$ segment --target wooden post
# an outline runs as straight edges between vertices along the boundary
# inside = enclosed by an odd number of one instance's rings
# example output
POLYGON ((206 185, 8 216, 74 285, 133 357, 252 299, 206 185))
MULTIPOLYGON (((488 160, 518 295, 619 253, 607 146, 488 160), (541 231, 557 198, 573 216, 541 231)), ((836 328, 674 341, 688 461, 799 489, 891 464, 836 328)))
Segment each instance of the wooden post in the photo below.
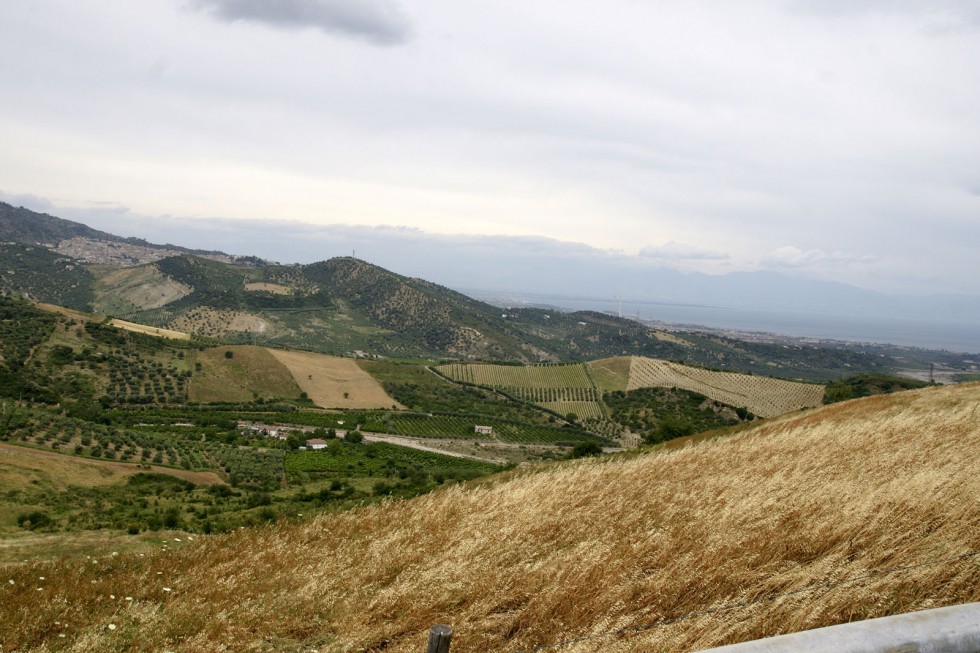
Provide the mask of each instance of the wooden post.
POLYGON ((426 653, 449 653, 452 634, 452 629, 449 625, 437 624, 430 629, 428 645, 426 653))

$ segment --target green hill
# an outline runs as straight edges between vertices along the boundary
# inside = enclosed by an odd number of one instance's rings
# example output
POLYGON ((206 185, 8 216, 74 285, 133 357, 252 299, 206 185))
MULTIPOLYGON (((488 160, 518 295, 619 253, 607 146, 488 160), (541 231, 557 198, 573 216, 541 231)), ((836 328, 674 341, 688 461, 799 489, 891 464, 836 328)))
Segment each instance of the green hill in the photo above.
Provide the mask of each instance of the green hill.
POLYGON ((254 344, 363 357, 428 358, 532 362, 583 361, 626 355, 674 360, 704 367, 822 382, 861 372, 886 372, 901 368, 928 369, 931 362, 958 370, 964 360, 949 353, 847 344, 819 346, 800 343, 758 343, 693 331, 668 333, 631 320, 595 312, 566 313, 538 308, 501 309, 424 280, 406 277, 355 258, 343 257, 306 265, 273 265, 253 257, 233 257, 217 252, 196 252, 172 245, 158 245, 97 231, 80 224, 0 203, 0 254, 8 264, 0 267, 0 292, 123 318, 137 323, 170 328, 233 343, 254 344))

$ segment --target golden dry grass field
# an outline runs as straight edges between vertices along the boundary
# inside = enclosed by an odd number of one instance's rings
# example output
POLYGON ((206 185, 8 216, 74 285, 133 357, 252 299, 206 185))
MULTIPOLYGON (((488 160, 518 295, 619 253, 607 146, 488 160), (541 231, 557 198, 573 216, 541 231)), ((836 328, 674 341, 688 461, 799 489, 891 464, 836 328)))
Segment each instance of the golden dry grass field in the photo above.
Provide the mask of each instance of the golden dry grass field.
POLYGON ((156 327, 138 324, 118 319, 112 319, 109 324, 115 327, 134 332, 176 340, 190 340, 190 334, 183 332, 156 327))
POLYGON ((299 386, 317 406, 326 408, 367 409, 388 409, 402 406, 387 394, 379 382, 358 366, 354 360, 310 352, 279 350, 269 350, 280 363, 288 369, 299 386))
POLYGON ((5 651, 352 651, 421 652, 429 626, 441 622, 454 626, 453 653, 515 652, 576 637, 594 637, 560 649, 577 653, 681 652, 850 621, 980 600, 980 563, 963 555, 980 551, 980 475, 976 474, 980 435, 980 384, 893 394, 837 404, 772 420, 729 437, 677 450, 572 462, 508 474, 495 482, 453 487, 409 501, 397 501, 288 524, 200 539, 182 549, 142 557, 124 555, 0 567, 0 643, 5 651), (613 636, 604 633, 809 588, 805 592, 613 636))
POLYGON ((273 294, 287 296, 293 294, 293 290, 290 288, 279 284, 259 282, 254 282, 252 283, 246 283, 244 288, 248 291, 259 292, 268 292, 273 294))

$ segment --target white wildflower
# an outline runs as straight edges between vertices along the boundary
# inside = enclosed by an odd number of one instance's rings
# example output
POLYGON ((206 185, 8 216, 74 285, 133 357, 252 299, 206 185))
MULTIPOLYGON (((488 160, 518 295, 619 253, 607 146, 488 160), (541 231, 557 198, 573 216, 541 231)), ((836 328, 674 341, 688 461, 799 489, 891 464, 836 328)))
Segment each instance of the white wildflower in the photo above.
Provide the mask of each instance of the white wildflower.
POLYGON ((109 630, 114 630, 116 629, 116 625, 114 623, 111 623, 107 625, 109 630))

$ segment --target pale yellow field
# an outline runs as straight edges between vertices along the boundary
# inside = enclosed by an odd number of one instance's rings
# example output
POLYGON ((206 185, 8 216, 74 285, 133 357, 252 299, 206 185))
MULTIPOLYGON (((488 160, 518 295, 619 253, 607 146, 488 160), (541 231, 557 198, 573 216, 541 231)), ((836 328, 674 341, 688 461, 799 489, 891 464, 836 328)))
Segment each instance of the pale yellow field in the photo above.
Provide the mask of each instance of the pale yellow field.
POLYGON ((176 340, 189 340, 190 336, 188 333, 167 329, 138 324, 117 319, 110 320, 110 325, 126 330, 176 340))
POLYGON ((270 349, 269 352, 288 369, 299 386, 317 406, 328 408, 369 409, 379 408, 403 407, 386 393, 380 383, 359 367, 354 360, 316 353, 270 349))
POLYGON ((825 386, 731 372, 718 372, 679 364, 664 360, 633 356, 631 365, 627 390, 649 387, 674 387, 699 393, 717 401, 737 407, 744 407, 761 417, 772 417, 804 408, 816 407, 822 404, 825 386))
POLYGON ((293 293, 292 289, 279 284, 258 282, 244 284, 247 291, 261 291, 268 292, 279 295, 289 295, 293 293))
POLYGON ((145 556, 103 554, 95 565, 69 561, 0 569, 0 641, 6 650, 283 651, 420 653, 432 623, 454 626, 453 653, 513 652, 575 638, 587 638, 557 650, 575 653, 684 652, 833 624, 980 600, 980 563, 964 556, 980 550, 980 478, 975 469, 980 445, 980 384, 877 396, 773 420, 730 437, 678 450, 614 459, 588 460, 510 474, 499 482, 454 487, 409 501, 395 501, 289 524, 199 539, 181 550, 145 556), (693 614, 655 629, 643 625, 693 614), (708 612, 755 600, 759 601, 721 612, 708 612))

